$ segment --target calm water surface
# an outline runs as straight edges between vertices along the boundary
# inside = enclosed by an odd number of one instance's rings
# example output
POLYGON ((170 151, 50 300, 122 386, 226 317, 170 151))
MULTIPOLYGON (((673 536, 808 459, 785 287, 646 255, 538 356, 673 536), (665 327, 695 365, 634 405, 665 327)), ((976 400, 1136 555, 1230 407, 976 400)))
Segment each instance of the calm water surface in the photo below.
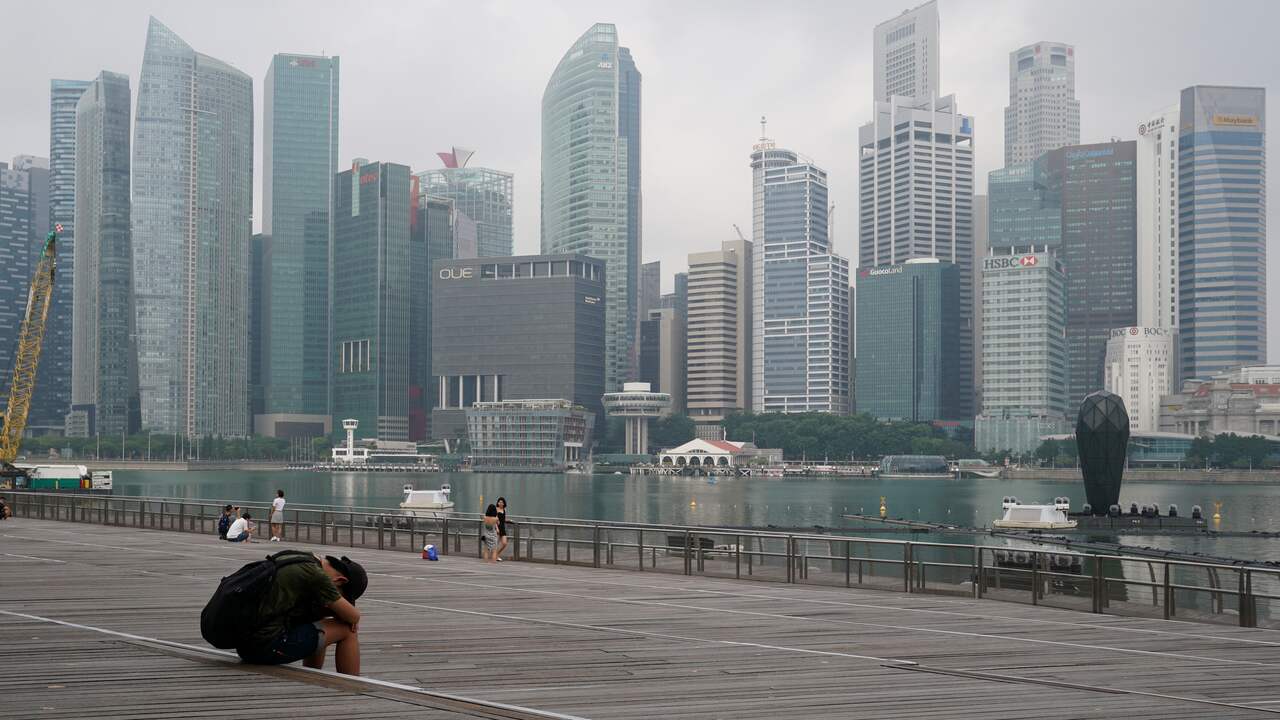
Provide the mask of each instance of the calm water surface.
MULTIPOLYGON (((268 504, 277 488, 285 490, 288 501, 299 503, 396 509, 406 482, 425 490, 450 482, 457 511, 477 512, 500 496, 506 496, 512 516, 537 516, 667 524, 802 527, 849 527, 843 513, 877 513, 881 496, 885 497, 890 516, 982 526, 999 516, 1001 497, 1014 494, 1023 502, 1047 501, 1065 494, 1076 508, 1085 500, 1081 483, 1050 480, 882 480, 871 478, 729 478, 710 483, 707 479, 663 476, 442 473, 418 474, 207 471, 189 472, 115 471, 115 493, 268 504)), ((1280 485, 1251 485, 1125 482, 1121 502, 1177 504, 1184 515, 1197 503, 1211 516, 1214 502, 1222 502, 1222 530, 1280 530, 1280 485)), ((1256 559, 1280 560, 1280 538, 1147 536, 1121 536, 1124 543, 1256 559)), ((938 536, 940 540, 962 542, 968 538, 938 536)))

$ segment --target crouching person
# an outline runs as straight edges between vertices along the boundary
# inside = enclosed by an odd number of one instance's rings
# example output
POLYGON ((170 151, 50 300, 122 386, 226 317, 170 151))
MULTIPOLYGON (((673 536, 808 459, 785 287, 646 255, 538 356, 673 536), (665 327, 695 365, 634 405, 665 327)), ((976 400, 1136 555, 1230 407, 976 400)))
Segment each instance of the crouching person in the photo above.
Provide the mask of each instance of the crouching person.
POLYGON ((216 647, 233 648, 246 663, 271 665, 291 663, 301 659, 309 668, 322 668, 329 646, 335 646, 336 670, 343 674, 360 675, 360 652, 357 634, 361 616, 354 603, 367 588, 367 575, 360 565, 346 557, 319 556, 297 551, 285 551, 248 565, 224 580, 202 615, 202 635, 216 647))

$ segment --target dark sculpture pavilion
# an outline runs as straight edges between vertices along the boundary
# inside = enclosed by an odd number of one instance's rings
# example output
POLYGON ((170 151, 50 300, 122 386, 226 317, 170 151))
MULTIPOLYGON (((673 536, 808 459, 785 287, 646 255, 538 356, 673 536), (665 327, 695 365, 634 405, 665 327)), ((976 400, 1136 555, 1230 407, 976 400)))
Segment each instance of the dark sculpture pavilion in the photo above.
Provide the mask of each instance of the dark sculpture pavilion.
POLYGON ((1118 503, 1130 432, 1127 410, 1121 397, 1104 390, 1086 396, 1079 409, 1075 432, 1079 459, 1088 501, 1095 515, 1106 515, 1110 506, 1118 503))

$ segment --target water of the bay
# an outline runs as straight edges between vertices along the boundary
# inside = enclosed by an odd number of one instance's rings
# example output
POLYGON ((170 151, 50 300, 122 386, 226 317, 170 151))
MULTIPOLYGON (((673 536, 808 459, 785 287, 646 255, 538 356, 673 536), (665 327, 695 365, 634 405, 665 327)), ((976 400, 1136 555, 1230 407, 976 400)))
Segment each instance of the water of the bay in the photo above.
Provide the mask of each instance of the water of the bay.
MULTIPOLYGON (((665 524, 744 527, 843 528, 854 524, 842 518, 847 513, 877 514, 883 495, 890 516, 967 526, 986 526, 999 515, 1002 496, 1015 495, 1023 502, 1047 501, 1065 494, 1077 508, 1085 497, 1079 481, 980 479, 950 480, 882 480, 874 478, 722 478, 710 483, 706 478, 660 476, 451 473, 324 473, 281 471, 115 471, 115 494, 266 504, 280 488, 293 503, 396 509, 405 483, 424 490, 450 483, 458 512, 481 512, 485 505, 505 495, 512 515, 665 524)), ((1280 485, 1171 482, 1124 483, 1121 502, 1177 504, 1184 515, 1197 503, 1211 516, 1215 502, 1221 502, 1222 531, 1280 530, 1280 485)), ((1280 539, 1233 536, 1171 535, 1120 536, 1121 543, 1259 560, 1280 559, 1280 539)), ((972 539, 958 536, 943 541, 965 542, 972 539)))

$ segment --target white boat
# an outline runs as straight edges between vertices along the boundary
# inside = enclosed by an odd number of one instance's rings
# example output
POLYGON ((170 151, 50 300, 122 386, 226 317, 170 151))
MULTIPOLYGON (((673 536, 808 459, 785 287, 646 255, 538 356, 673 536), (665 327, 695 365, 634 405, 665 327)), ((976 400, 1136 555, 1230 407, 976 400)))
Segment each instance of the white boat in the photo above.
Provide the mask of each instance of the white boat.
POLYGON ((1055 498, 1053 504, 1021 504, 1016 497, 1007 497, 1002 500, 1003 516, 992 523, 994 527, 1005 529, 1071 529, 1077 527, 1077 521, 1068 517, 1069 499, 1065 497, 1055 498))
POLYGON ((443 484, 439 490, 415 490, 411 484, 407 484, 402 487, 405 494, 404 499, 400 504, 401 508, 411 514, 417 515, 419 511, 430 511, 450 509, 454 507, 454 502, 450 500, 451 488, 448 484, 443 484))

